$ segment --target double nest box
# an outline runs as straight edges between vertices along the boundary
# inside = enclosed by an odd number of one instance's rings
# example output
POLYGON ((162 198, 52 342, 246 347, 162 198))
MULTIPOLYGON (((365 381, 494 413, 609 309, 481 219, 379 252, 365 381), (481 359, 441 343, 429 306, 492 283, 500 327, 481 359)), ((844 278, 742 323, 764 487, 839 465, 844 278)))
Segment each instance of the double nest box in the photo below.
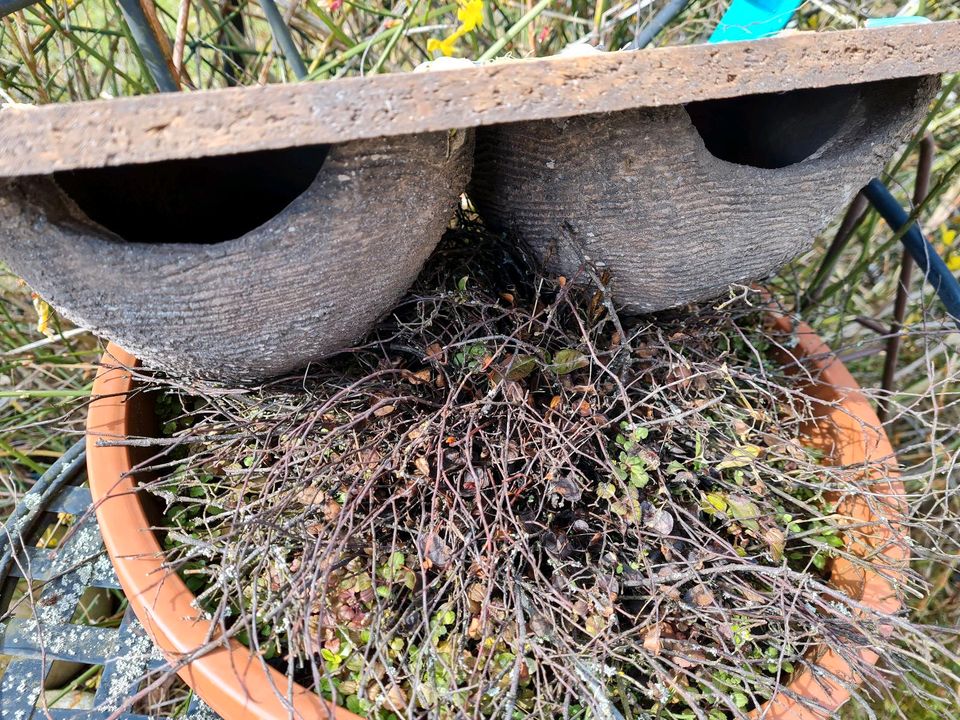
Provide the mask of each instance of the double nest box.
POLYGON ((947 22, 824 33, 797 33, 756 41, 530 59, 424 72, 33 107, 8 106, 0 112, 0 257, 68 318, 120 344, 150 365, 186 375, 249 383, 299 368, 356 341, 408 288, 451 220, 458 198, 466 191, 486 225, 528 244, 551 269, 573 276, 586 261, 609 270, 615 300, 631 312, 648 312, 715 296, 732 285, 762 278, 805 250, 925 116, 943 73, 960 69, 960 22, 947 22))

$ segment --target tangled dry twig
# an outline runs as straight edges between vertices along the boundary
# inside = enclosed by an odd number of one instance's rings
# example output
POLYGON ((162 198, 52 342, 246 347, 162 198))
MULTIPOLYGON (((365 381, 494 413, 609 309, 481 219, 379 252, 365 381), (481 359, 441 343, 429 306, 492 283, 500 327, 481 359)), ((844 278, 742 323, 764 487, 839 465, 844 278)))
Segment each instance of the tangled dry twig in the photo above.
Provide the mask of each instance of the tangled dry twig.
MULTIPOLYGON (((165 499, 169 567, 183 576, 226 635, 238 637, 301 683, 368 717, 739 718, 783 688, 821 642, 837 649, 865 681, 862 699, 917 663, 917 647, 939 657, 953 657, 934 635, 900 617, 881 616, 827 585, 830 558, 869 562, 844 550, 840 528, 852 529, 833 498, 857 494, 874 503, 861 468, 829 468, 803 441, 813 407, 801 374, 786 372, 770 353, 792 342, 764 328, 762 298, 746 290, 728 303, 644 320, 618 319, 595 268, 569 280, 531 272, 523 254, 465 219, 450 234, 412 292, 365 344, 291 378, 243 394, 151 381, 146 390, 162 390, 167 434, 152 464, 161 476, 147 490, 165 499), (863 662, 859 649, 874 648, 887 663, 882 671, 863 662)), ((909 574, 900 592, 922 594, 920 578, 909 574)))

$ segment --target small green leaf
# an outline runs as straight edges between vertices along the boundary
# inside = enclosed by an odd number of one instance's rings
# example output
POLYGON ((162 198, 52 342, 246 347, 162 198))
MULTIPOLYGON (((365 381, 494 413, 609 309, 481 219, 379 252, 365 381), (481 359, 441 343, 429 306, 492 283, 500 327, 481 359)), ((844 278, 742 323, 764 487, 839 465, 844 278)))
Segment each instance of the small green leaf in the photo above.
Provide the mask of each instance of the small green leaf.
POLYGON ((321 656, 326 663, 330 666, 330 669, 334 670, 338 668, 342 662, 342 658, 327 648, 321 648, 321 656))
POLYGON ((759 523, 756 521, 760 514, 758 507, 748 498, 742 495, 728 494, 726 499, 730 515, 734 518, 744 527, 755 532, 759 531, 759 523))
POLYGON ((371 576, 364 571, 356 576, 354 588, 356 592, 362 592, 372 587, 373 584, 371 576))
POLYGON ((825 531, 818 539, 834 548, 842 548, 844 545, 844 541, 840 536, 833 534, 828 535, 825 531))
POLYGON ((716 493, 707 493, 704 497, 705 505, 704 509, 710 512, 726 512, 728 505, 722 494, 716 493))
POLYGON ((637 488, 642 488, 646 486, 649 481, 649 475, 645 470, 638 466, 635 465, 631 467, 630 480, 631 485, 637 488))
POLYGON ((760 454, 761 448, 755 445, 747 444, 735 448, 728 453, 722 461, 716 466, 718 470, 745 467, 750 465, 760 454))
POLYGON ((562 349, 555 354, 551 368, 555 373, 561 375, 568 374, 585 367, 589 364, 589 360, 581 353, 575 349, 562 349))
POLYGON ((508 380, 514 381, 526 378, 537 369, 537 361, 535 357, 528 355, 515 355, 510 362, 509 369, 505 375, 508 380))
POLYGON ((346 698, 346 706, 348 710, 356 714, 360 714, 363 712, 363 708, 357 695, 351 695, 346 698))
POLYGON ((616 493, 616 486, 612 483, 601 483, 597 489, 597 494, 599 498, 608 499, 614 497, 616 493))

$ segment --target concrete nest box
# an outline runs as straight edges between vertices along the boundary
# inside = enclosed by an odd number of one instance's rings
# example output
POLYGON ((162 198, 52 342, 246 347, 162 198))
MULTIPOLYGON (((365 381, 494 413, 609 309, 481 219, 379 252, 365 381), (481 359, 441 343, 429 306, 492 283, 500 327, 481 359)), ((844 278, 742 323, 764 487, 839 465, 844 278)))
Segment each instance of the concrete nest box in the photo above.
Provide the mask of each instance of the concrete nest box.
POLYGON ((529 242, 552 266, 571 276, 588 259, 609 269, 618 300, 636 310, 652 310, 722 293, 729 284, 760 278, 802 251, 882 164, 923 114, 943 72, 960 70, 960 22, 823 33, 800 33, 761 41, 515 61, 437 71, 0 110, 0 257, 67 317, 109 338, 152 365, 181 374, 248 383, 299 368, 358 340, 409 286, 451 218, 457 197, 467 188, 486 221, 529 242))
POLYGON ((188 376, 202 376, 234 382, 252 382, 300 368, 357 340, 409 287, 450 221, 458 197, 467 180, 472 159, 472 130, 460 130, 206 157, 63 171, 0 181, 0 244, 5 259, 31 286, 72 320, 118 342, 150 365, 188 376))
POLYGON ((478 132, 476 161, 470 194, 488 224, 526 239, 550 268, 573 277, 586 261, 609 271, 614 297, 631 312, 650 312, 716 296, 735 283, 747 283, 770 274, 807 249, 865 183, 880 172, 891 155, 922 118, 940 83, 937 78, 919 77, 745 96, 483 128, 478 132))

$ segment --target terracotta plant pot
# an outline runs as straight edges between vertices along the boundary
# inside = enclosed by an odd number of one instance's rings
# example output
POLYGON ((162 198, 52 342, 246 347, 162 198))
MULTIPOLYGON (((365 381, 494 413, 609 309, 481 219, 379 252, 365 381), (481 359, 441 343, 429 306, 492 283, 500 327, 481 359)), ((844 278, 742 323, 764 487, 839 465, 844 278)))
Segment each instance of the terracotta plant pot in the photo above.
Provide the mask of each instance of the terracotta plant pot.
POLYGON ((730 285, 762 279, 811 247, 816 237, 883 165, 924 113, 940 82, 935 78, 908 79, 735 97, 701 102, 479 128, 470 196, 488 225, 526 240, 551 270, 572 277, 587 260, 610 271, 614 298, 632 312, 648 312, 722 295, 730 285))
POLYGON ((4 260, 40 294, 73 321, 121 344, 147 363, 177 374, 237 382, 256 381, 300 368, 359 339, 408 288, 447 227, 472 165, 473 130, 466 130, 353 141, 335 145, 67 172, 19 179, 0 180, 0 246, 4 260))
MULTIPOLYGON (((133 610, 160 648, 172 659, 179 659, 207 643, 212 624, 198 617, 193 595, 179 578, 162 568, 162 547, 155 536, 143 494, 137 493, 136 447, 98 444, 98 440, 148 434, 154 419, 149 395, 132 392, 136 384, 130 369, 137 364, 132 355, 111 344, 104 356, 94 385, 87 425, 87 458, 89 479, 105 544, 133 610)), ((884 613, 896 612, 901 606, 894 586, 910 557, 898 521, 905 509, 904 488, 897 476, 893 452, 875 414, 847 370, 807 325, 801 323, 794 328, 798 341, 796 356, 817 381, 809 392, 823 403, 818 410, 820 419, 810 431, 811 440, 836 464, 875 473, 872 505, 860 497, 843 498, 837 512, 857 526, 843 536, 848 552, 885 567, 881 574, 840 558, 832 561, 831 584, 867 608, 884 613)), ((302 686, 288 687, 285 676, 266 666, 235 640, 197 657, 179 671, 182 678, 216 711, 228 720, 240 718, 328 718, 327 712, 342 720, 356 717, 345 710, 332 708, 302 686)), ((821 669, 817 676, 805 669, 789 682, 789 691, 823 707, 824 712, 815 711, 785 694, 777 696, 757 714, 768 720, 822 720, 850 697, 845 686, 861 682, 838 652, 824 645, 811 659, 821 669)), ((774 316, 773 321, 783 332, 791 331, 791 320, 774 316)), ((871 650, 858 650, 864 661, 873 665, 878 658, 871 650)))

